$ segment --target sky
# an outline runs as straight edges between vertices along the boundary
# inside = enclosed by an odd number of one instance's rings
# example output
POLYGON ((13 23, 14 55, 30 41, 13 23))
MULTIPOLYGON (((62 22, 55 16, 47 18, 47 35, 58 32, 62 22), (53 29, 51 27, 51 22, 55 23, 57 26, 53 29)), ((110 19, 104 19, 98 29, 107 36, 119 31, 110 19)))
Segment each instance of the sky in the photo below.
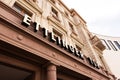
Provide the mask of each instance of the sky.
POLYGON ((69 9, 74 8, 87 23, 88 28, 91 32, 103 35, 116 37, 120 37, 120 0, 62 0, 64 3, 69 9))

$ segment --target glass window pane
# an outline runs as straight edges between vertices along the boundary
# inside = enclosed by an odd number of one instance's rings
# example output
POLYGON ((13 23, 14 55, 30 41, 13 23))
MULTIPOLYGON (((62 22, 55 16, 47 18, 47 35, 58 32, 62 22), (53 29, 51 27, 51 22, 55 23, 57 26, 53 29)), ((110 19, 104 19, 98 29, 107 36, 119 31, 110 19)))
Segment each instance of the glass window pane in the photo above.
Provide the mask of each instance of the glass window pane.
POLYGON ((113 43, 111 42, 113 41, 108 40, 108 42, 114 51, 117 51, 117 49, 113 43))
POLYGON ((120 43, 117 42, 119 41, 114 41, 114 42, 119 49, 120 49, 120 43))

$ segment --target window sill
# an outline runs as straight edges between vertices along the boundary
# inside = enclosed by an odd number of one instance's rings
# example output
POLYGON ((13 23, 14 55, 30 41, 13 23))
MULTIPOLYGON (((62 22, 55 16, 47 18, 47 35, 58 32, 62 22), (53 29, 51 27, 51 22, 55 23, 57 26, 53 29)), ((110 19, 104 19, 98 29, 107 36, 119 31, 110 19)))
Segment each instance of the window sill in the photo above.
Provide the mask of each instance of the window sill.
POLYGON ((67 33, 66 27, 63 26, 60 22, 61 21, 56 20, 53 16, 49 16, 46 18, 55 24, 63 31, 66 33, 67 33))
POLYGON ((22 1, 23 0, 18 0, 17 3, 20 3, 25 4, 24 1, 29 5, 31 6, 41 14, 43 13, 42 9, 34 2, 26 0, 22 1))
POLYGON ((52 16, 53 18, 60 22, 62 22, 58 19, 59 18, 53 15, 52 16))

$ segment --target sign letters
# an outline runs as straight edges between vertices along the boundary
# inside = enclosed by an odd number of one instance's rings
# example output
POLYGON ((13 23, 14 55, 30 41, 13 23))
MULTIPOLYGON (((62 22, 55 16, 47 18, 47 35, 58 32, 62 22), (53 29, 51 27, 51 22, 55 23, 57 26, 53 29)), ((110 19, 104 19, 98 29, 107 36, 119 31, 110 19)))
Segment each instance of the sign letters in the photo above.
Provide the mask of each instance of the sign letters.
MULTIPOLYGON (((65 50, 77 57, 83 60, 84 60, 84 56, 81 52, 81 51, 72 46, 68 44, 67 43, 65 40, 61 39, 60 38, 59 36, 55 38, 54 35, 54 34, 55 33, 51 32, 45 28, 42 28, 43 37, 45 37, 43 38, 49 37, 49 40, 54 43, 56 43, 56 45, 60 46, 60 47, 65 49, 63 50, 65 50)), ((32 22, 31 17, 30 17, 27 15, 25 15, 23 21, 22 20, 22 25, 26 26, 26 27, 30 26, 31 22, 32 22)), ((87 60, 88 58, 88 62, 91 63, 89 64, 96 68, 99 69, 99 65, 94 61, 90 58, 88 56, 87 60)), ((33 23, 35 27, 35 32, 39 31, 40 27, 40 23, 36 22, 33 22, 33 23)))

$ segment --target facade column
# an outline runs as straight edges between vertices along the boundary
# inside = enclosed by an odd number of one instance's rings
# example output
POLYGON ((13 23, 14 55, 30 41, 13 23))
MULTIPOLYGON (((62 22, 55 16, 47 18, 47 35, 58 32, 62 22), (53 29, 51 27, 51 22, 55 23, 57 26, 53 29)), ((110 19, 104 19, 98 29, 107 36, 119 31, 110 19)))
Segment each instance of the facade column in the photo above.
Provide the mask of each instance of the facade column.
POLYGON ((56 71, 56 65, 53 64, 49 64, 47 68, 47 80, 56 80, 57 78, 57 71, 56 73, 57 69, 56 71))
POLYGON ((109 71, 111 74, 112 72, 110 69, 103 56, 100 56, 101 60, 104 65, 105 69, 109 71))
MULTIPOLYGON (((87 50, 87 54, 85 54, 95 60, 98 59, 96 57, 96 55, 91 43, 90 42, 87 31, 86 28, 87 30, 86 25, 81 25, 83 26, 79 27, 78 31, 79 29, 82 34, 79 36, 82 36, 83 41, 84 45, 84 48, 88 49, 87 50)), ((97 61, 98 61, 99 60, 97 60, 97 61)))

